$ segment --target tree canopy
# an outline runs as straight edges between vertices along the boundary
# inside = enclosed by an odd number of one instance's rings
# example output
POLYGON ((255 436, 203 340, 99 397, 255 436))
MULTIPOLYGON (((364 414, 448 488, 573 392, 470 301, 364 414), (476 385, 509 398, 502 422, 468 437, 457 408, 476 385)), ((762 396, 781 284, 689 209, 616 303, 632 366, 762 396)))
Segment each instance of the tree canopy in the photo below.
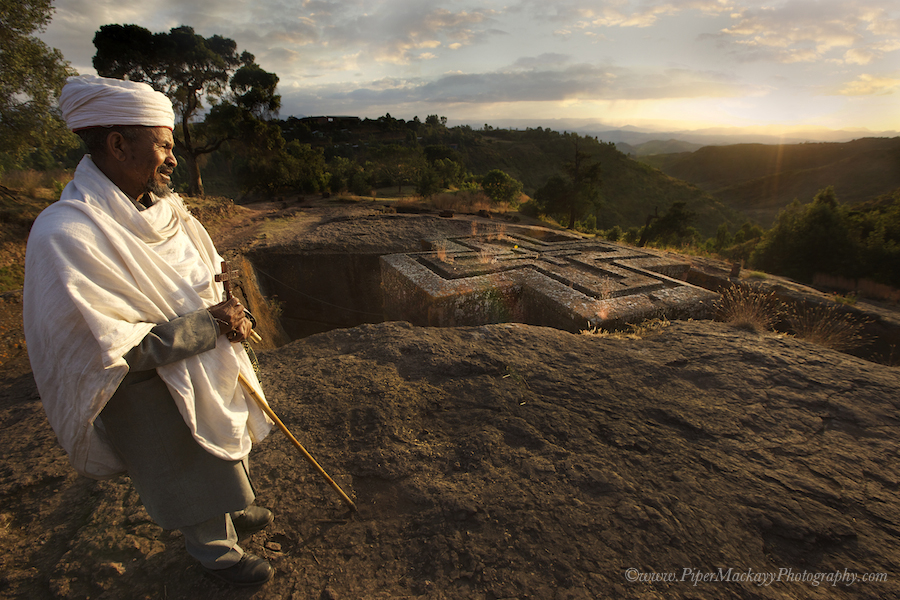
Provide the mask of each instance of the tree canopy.
POLYGON ((580 149, 580 138, 575 133, 572 137, 574 144, 573 161, 564 165, 565 175, 554 175, 548 181, 535 195, 539 210, 545 214, 565 214, 568 218, 568 228, 574 228, 577 220, 596 209, 601 200, 597 188, 600 183, 601 166, 599 162, 592 162, 594 157, 580 149))
POLYGON ((52 16, 52 0, 0 0, 0 136, 4 141, 4 147, 0 151, 7 155, 8 163, 16 163, 37 147, 69 147, 77 145, 77 140, 67 129, 58 112, 57 99, 67 76, 75 74, 59 50, 51 48, 31 34, 45 29, 52 16))
POLYGON ((500 169, 493 169, 484 176, 481 183, 484 190, 494 204, 503 202, 512 203, 517 200, 522 191, 522 184, 500 169))
POLYGON ((186 160, 190 178, 188 194, 203 195, 203 186, 197 158, 216 150, 226 141, 237 138, 247 128, 260 131, 258 120, 276 115, 280 106, 280 98, 275 92, 279 77, 261 69, 252 54, 245 51, 239 54, 234 40, 217 35, 204 38, 188 26, 175 27, 167 33, 154 33, 137 25, 103 25, 93 38, 97 52, 92 62, 100 75, 146 82, 169 97, 181 121, 176 131, 176 147, 186 160), (204 127, 198 127, 195 122, 206 102, 211 108, 204 127))

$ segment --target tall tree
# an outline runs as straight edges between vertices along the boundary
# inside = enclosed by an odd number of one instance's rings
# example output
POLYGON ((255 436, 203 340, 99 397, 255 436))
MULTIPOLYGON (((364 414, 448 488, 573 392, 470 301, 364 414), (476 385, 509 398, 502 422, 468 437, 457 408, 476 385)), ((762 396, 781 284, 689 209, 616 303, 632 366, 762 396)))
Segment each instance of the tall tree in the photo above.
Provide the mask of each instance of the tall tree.
POLYGON ((600 196, 597 188, 600 184, 601 166, 599 162, 592 162, 592 156, 580 149, 580 137, 574 133, 574 150, 573 161, 564 166, 566 176, 557 175, 550 178, 545 186, 538 190, 535 197, 541 211, 547 214, 567 215, 568 219, 568 228, 573 229, 577 220, 597 208, 600 202, 600 196))
POLYGON ((51 20, 53 11, 52 0, 0 0, 0 139, 4 140, 0 151, 16 162, 38 146, 72 147, 77 144, 77 139, 68 131, 58 113, 57 100, 66 77, 75 74, 59 50, 51 48, 31 34, 44 30, 51 20))
POLYGON ((376 164, 382 181, 391 185, 398 185, 398 194, 402 192, 402 185, 414 183, 418 178, 421 171, 426 165, 424 154, 417 148, 396 144, 387 144, 374 147, 370 150, 371 161, 376 164))
POLYGON ((204 192, 198 158, 219 149, 224 142, 239 137, 248 125, 253 130, 253 121, 274 116, 280 106, 280 97, 274 93, 279 79, 255 64, 253 55, 245 51, 239 54, 234 40, 217 35, 205 38, 187 26, 173 28, 167 33, 155 33, 136 25, 104 25, 95 35, 94 42, 97 52, 92 62, 100 75, 147 82, 170 98, 180 119, 176 134, 176 148, 186 159, 189 175, 189 194, 202 196, 204 192), (196 121, 205 103, 211 106, 206 127, 197 127, 196 121))
POLYGON ((671 243, 676 243, 691 235, 691 225, 697 214, 686 208, 686 202, 679 201, 673 203, 667 212, 660 216, 656 210, 654 215, 648 216, 647 222, 637 245, 642 247, 652 240, 667 240, 671 243))

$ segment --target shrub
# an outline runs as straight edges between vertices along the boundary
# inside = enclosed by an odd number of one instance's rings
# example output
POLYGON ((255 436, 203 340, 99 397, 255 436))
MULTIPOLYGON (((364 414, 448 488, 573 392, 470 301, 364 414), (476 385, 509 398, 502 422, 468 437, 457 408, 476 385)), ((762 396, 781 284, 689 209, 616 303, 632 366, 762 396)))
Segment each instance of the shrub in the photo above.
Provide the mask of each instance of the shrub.
POLYGON ((715 305, 717 319, 735 328, 753 332, 768 331, 773 329, 783 313, 783 304, 775 297, 774 292, 765 292, 753 288, 734 285, 724 290, 721 298, 715 305))
POLYGON ((530 200, 521 204, 520 204, 518 209, 519 213, 525 216, 533 218, 537 218, 540 214, 539 208, 534 200, 530 200))
POLYGON ((637 243, 639 239, 640 235, 640 228, 636 226, 632 226, 626 230, 622 239, 627 243, 633 245, 637 243))
POLYGON ((792 332, 796 337, 824 347, 843 352, 855 349, 863 345, 867 341, 862 333, 863 324, 850 314, 840 312, 836 305, 818 305, 803 304, 792 307, 788 312, 787 320, 792 332))
POLYGON ((597 222, 596 215, 590 214, 581 220, 577 220, 575 224, 575 230, 585 233, 596 233, 597 227, 597 222))

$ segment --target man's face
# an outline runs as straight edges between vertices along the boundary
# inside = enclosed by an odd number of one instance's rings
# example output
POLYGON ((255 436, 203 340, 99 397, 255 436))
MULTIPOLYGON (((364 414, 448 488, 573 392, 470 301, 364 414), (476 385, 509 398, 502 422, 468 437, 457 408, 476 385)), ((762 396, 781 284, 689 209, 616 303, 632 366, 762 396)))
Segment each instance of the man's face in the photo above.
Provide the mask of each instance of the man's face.
POLYGON ((171 175, 177 165, 173 152, 174 144, 172 133, 167 127, 148 127, 142 129, 138 137, 131 146, 131 166, 136 182, 140 184, 141 190, 139 196, 146 192, 150 192, 159 197, 163 197, 172 193, 171 175))

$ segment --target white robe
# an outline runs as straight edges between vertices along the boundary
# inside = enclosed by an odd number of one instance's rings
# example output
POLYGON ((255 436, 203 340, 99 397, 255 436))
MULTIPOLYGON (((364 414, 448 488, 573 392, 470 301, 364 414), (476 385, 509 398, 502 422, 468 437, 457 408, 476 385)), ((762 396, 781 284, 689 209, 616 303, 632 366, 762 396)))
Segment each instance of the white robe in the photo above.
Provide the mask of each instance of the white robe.
MULTIPOLYGON (((176 195, 160 199, 152 208, 142 212, 85 156, 58 202, 45 209, 34 223, 27 246, 24 297, 24 323, 30 361, 48 419, 77 472, 93 478, 110 477, 125 470, 121 460, 93 424, 129 369, 123 356, 156 325, 220 302, 221 288, 213 279, 221 260, 204 228, 190 215, 176 195)), ((211 454, 224 460, 239 460, 249 453, 252 443, 265 437, 273 425, 241 387, 236 377, 241 371, 261 395, 259 383, 243 348, 220 336, 214 349, 157 369, 196 441, 211 454)))

